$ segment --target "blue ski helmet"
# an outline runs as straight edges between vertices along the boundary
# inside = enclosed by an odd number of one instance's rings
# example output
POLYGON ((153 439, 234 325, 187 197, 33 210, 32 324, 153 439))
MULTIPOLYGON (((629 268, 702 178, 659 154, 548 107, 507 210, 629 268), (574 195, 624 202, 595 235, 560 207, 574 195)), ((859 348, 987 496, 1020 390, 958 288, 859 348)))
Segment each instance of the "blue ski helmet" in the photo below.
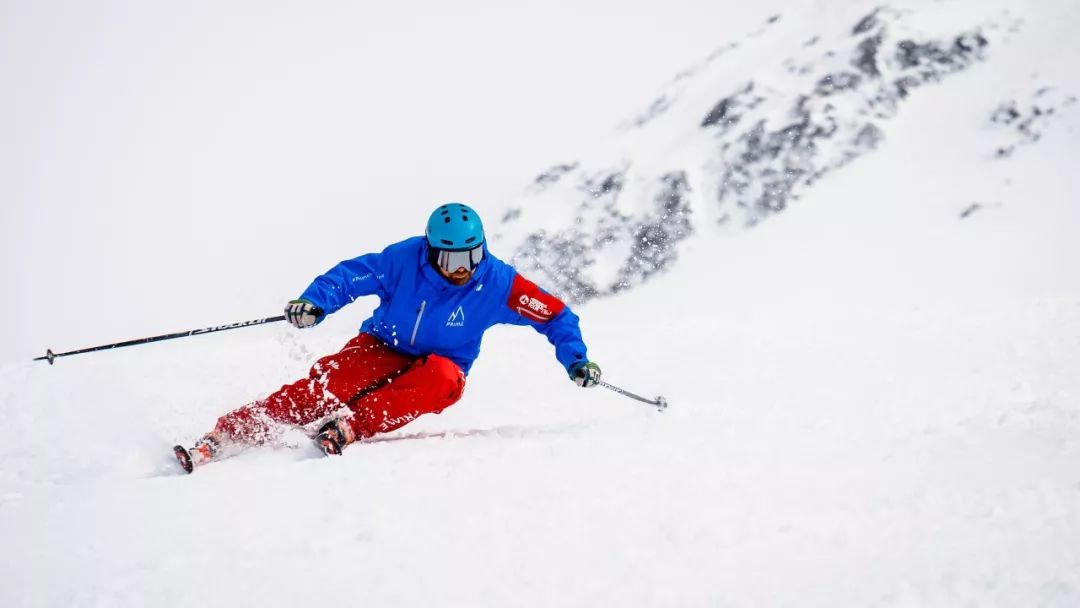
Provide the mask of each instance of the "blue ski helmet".
POLYGON ((434 249, 450 251, 462 251, 476 248, 484 244, 484 233, 482 224, 478 214, 470 207, 461 203, 451 202, 436 208, 429 218, 425 234, 429 245, 434 249))

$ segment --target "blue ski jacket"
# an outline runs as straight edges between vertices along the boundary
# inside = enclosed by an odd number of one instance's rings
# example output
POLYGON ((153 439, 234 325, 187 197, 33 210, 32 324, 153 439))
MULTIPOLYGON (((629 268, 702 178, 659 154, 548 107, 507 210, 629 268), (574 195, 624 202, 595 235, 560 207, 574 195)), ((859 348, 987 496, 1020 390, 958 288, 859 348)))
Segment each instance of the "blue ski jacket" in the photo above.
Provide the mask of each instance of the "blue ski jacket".
POLYGON ((375 335, 395 350, 413 356, 436 354, 452 359, 467 374, 480 350, 483 333, 495 324, 530 325, 554 344, 556 357, 567 371, 576 363, 587 360, 587 351, 579 329, 579 318, 561 301, 518 274, 513 267, 490 254, 485 247, 484 256, 468 283, 458 286, 448 282, 428 261, 428 245, 424 237, 413 237, 389 246, 380 253, 372 253, 341 262, 314 280, 301 297, 331 314, 362 296, 378 295, 380 304, 359 330, 375 335))

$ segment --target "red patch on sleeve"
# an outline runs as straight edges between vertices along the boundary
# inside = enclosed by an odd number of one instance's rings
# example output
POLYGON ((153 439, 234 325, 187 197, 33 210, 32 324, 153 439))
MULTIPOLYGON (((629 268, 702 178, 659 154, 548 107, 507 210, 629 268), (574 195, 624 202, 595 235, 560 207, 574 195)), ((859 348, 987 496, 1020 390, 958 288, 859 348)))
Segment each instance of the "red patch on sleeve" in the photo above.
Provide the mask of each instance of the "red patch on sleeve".
POLYGON ((507 303, 509 307, 520 315, 532 321, 543 323, 549 322, 561 312, 566 306, 560 299, 543 291, 535 284, 516 273, 507 303))

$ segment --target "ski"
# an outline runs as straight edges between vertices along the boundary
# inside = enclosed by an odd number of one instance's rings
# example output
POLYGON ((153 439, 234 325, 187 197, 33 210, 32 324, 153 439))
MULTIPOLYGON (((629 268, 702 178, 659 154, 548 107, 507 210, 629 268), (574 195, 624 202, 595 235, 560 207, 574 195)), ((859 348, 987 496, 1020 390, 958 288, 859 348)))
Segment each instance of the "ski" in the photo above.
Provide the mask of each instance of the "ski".
POLYGON ((214 459, 219 455, 220 447, 220 442, 215 434, 210 433, 197 440, 191 449, 187 449, 181 445, 177 445, 173 448, 175 457, 180 465, 188 474, 192 473, 195 467, 206 463, 214 459))
POLYGON ((187 474, 191 474, 193 472, 194 466, 191 456, 187 449, 180 445, 175 445, 173 449, 175 457, 181 467, 187 474))

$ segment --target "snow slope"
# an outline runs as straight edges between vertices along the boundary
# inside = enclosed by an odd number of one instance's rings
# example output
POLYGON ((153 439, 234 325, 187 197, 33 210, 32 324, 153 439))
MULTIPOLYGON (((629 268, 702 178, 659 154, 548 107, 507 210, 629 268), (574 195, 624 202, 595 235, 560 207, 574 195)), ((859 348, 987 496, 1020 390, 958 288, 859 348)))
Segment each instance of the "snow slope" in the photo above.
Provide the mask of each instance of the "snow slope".
MULTIPOLYGON (((626 121, 598 148, 540 174, 498 226, 495 239, 512 252, 517 266, 544 277, 553 289, 575 303, 628 290, 676 263, 686 238, 697 231, 709 235, 751 228, 795 206, 823 178, 865 156, 874 155, 900 118, 909 129, 938 129, 935 114, 907 110, 925 97, 939 95, 953 80, 989 60, 994 71, 1013 58, 1032 74, 1018 74, 965 94, 968 110, 1011 136, 974 154, 994 153, 1005 159, 1020 145, 1038 141, 1041 132, 1077 103, 1076 93, 1055 85, 1072 77, 1056 73, 1052 53, 1013 55, 1010 42, 1026 27, 1024 20, 1001 5, 985 4, 978 10, 943 11, 938 3, 911 6, 835 6, 809 20, 805 14, 777 13, 744 37, 723 44, 669 82, 645 111, 626 121)), ((955 142, 930 141, 925 148, 940 155, 955 142)))
MULTIPOLYGON (((169 462, 168 446, 206 431, 217 415, 304 373, 313 358, 346 341, 373 304, 362 300, 309 332, 271 326, 61 360, 54 366, 18 362, 0 367, 0 606, 299 605, 315 601, 365 605, 532 606, 1075 606, 1080 599, 1080 254, 1073 234, 1080 221, 1074 172, 1080 108, 1063 109, 1040 126, 1036 142, 1015 125, 990 120, 1004 102, 1029 109, 1043 87, 1080 94, 1075 70, 1077 18, 1063 1, 1010 6, 1023 27, 991 40, 987 60, 912 98, 883 128, 879 149, 823 177, 790 208, 749 230, 728 231, 704 223, 681 246, 677 263, 634 290, 578 306, 591 352, 611 382, 672 403, 663 414, 603 390, 580 391, 566 380, 543 339, 517 327, 492 330, 460 404, 327 461, 296 434, 295 449, 251 451, 184 477, 169 462)), ((938 14, 941 28, 998 17, 1010 3, 956 1, 921 5, 938 14)), ((868 3, 826 3, 802 8, 845 23, 874 7, 868 3)))

